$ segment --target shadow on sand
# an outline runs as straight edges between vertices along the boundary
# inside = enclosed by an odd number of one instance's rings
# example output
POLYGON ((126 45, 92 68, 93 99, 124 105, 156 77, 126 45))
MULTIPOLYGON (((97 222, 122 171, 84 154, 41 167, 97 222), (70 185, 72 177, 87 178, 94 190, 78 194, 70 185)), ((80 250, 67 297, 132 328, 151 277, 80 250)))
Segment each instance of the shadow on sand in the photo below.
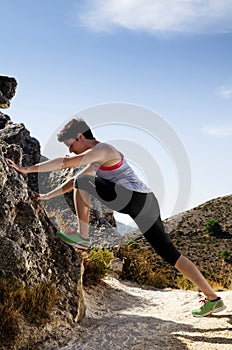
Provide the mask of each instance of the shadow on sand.
POLYGON ((102 286, 103 285, 90 289, 87 294, 87 301, 89 310, 87 316, 74 330, 73 334, 69 336, 61 346, 51 348, 54 350, 158 350, 162 349, 169 350, 188 350, 189 348, 185 343, 204 342, 208 345, 209 350, 213 344, 224 344, 226 349, 232 345, 232 339, 222 337, 218 336, 218 332, 231 329, 228 325, 232 323, 232 316, 227 314, 212 317, 224 318, 228 319, 227 327, 215 329, 205 329, 197 328, 190 324, 176 322, 164 320, 151 316, 143 316, 142 314, 144 307, 155 306, 155 300, 144 299, 128 293, 124 290, 112 288, 108 285, 102 286), (203 337, 198 334, 204 333, 203 337), (208 337, 204 334, 210 333, 208 337))

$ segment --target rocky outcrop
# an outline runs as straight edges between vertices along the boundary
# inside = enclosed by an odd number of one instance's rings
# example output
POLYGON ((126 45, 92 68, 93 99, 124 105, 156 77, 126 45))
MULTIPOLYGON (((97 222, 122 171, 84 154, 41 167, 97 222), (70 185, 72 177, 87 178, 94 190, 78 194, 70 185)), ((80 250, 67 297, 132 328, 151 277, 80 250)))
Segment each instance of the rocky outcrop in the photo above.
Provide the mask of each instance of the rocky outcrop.
POLYGON ((84 316, 84 308, 81 287, 77 293, 78 283, 82 278, 82 254, 76 251, 71 247, 67 246, 55 236, 56 230, 47 216, 41 204, 36 202, 32 192, 28 187, 26 182, 24 176, 18 174, 14 169, 10 168, 4 158, 7 156, 17 160, 22 158, 22 149, 17 145, 9 145, 1 141, 0 150, 0 256, 1 260, 0 271, 0 278, 2 279, 18 281, 19 285, 22 285, 28 288, 43 283, 49 285, 55 283, 59 297, 59 303, 53 313, 71 322, 84 316))
MULTIPOLYGON (((85 305, 82 285, 83 267, 83 254, 62 242, 55 234, 61 222, 77 226, 72 197, 71 193, 45 205, 37 201, 34 192, 41 192, 42 188, 46 192, 59 185, 70 176, 74 176, 78 169, 67 170, 51 173, 21 175, 8 165, 5 158, 10 158, 18 164, 28 166, 46 160, 41 154, 39 141, 31 136, 29 132, 22 123, 14 124, 9 116, 0 112, 0 262, 0 349, 16 349, 23 348, 36 338, 37 342, 42 341, 48 329, 51 334, 61 325, 66 328, 68 324, 72 326, 74 322, 82 319, 85 314, 85 305), (25 301, 27 293, 36 293, 38 286, 46 287, 49 293, 50 285, 58 299, 54 305, 50 317, 47 321, 49 325, 42 330, 41 326, 31 324, 31 320, 25 312, 25 301), (17 325, 16 343, 11 343, 5 347, 2 336, 5 329, 5 319, 8 315, 8 311, 14 313, 13 325, 8 317, 9 329, 11 331, 17 325), (6 298, 1 286, 7 287, 11 285, 15 288, 16 302, 4 304, 6 298), (19 305, 15 315, 14 311, 15 303, 19 305), (60 221, 57 227, 52 220, 55 216, 55 222, 60 221), (22 297, 23 303, 19 302, 22 297)), ((91 212, 91 225, 90 234, 94 245, 106 247, 120 243, 121 236, 115 229, 115 220, 112 211, 105 208, 97 201, 93 200, 94 207, 91 212)), ((0 77, 0 108, 9 108, 10 100, 14 95, 17 84, 14 78, 0 77)))
MULTIPOLYGON (((61 324, 61 319, 66 324, 70 324, 83 318, 85 314, 85 308, 82 285, 83 265, 83 256, 81 252, 63 243, 55 234, 62 221, 66 224, 77 226, 71 194, 57 198, 57 202, 52 202, 48 205, 36 201, 34 192, 42 189, 46 192, 59 185, 69 176, 73 176, 79 169, 65 170, 48 174, 37 174, 21 175, 8 165, 5 158, 9 158, 19 164, 30 165, 37 163, 45 159, 41 155, 39 142, 31 136, 29 132, 22 123, 16 124, 12 122, 9 116, 0 112, 0 257, 1 261, 0 268, 0 280, 12 281, 26 290, 42 284, 55 286, 59 301, 52 313, 52 321, 55 326, 61 324), (55 216, 56 222, 60 220, 57 227, 52 220, 55 216)), ((120 243, 121 237, 114 226, 115 222, 113 212, 104 207, 93 199, 95 203, 91 213, 91 223, 90 234, 93 245, 107 247, 120 243)), ((41 339, 37 328, 32 326, 22 314, 19 318, 19 328, 16 348, 11 343, 10 348, 14 349, 22 347, 28 340, 28 335, 33 341, 33 335, 37 329, 36 338, 41 339), (25 333, 25 323, 29 330, 25 333)), ((0 324, 1 320, 2 301, 0 297, 0 324)))
POLYGON ((14 96, 16 91, 17 83, 16 79, 12 77, 2 76, 0 76, 0 108, 8 108, 10 105, 10 101, 14 96))

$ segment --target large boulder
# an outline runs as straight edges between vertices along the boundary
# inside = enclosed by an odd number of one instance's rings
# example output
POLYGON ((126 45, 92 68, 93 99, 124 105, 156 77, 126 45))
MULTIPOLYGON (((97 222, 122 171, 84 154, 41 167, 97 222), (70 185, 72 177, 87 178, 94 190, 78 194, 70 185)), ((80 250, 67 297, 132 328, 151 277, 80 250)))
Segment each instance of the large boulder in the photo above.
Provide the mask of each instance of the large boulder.
POLYGON ((37 202, 23 175, 19 175, 14 169, 10 168, 5 160, 9 155, 14 159, 20 159, 22 156, 22 149, 16 145, 9 145, 1 141, 0 148, 0 255, 1 259, 0 270, 0 279, 11 280, 17 281, 19 285, 30 288, 39 284, 43 283, 47 285, 55 284, 59 298, 59 302, 54 313, 72 322, 83 317, 85 308, 83 303, 81 283, 83 270, 82 267, 82 255, 81 253, 66 245, 55 236, 55 228, 46 214, 42 205, 37 202))

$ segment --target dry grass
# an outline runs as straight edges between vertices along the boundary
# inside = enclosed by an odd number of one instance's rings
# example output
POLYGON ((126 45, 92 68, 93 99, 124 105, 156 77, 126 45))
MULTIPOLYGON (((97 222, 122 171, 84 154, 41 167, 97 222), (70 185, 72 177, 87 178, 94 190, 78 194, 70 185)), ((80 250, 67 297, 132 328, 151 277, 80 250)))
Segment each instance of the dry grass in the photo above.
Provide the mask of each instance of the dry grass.
POLYGON ((23 286, 23 284, 13 279, 0 279, 0 344, 3 346, 8 346, 9 348, 13 345, 20 333, 20 320, 23 318, 26 322, 40 324, 48 321, 51 310, 55 306, 58 301, 58 298, 56 286, 52 284, 41 283, 33 287, 27 288, 23 286))
POLYGON ((25 301, 23 309, 24 316, 31 320, 33 322, 37 322, 42 323, 46 321, 50 314, 54 306, 55 306, 59 299, 56 286, 55 284, 40 283, 36 287, 32 287, 27 289, 25 295, 25 301))
POLYGON ((160 269, 156 269, 154 261, 154 257, 150 250, 140 247, 137 242, 132 242, 126 245, 121 246, 118 255, 123 262, 123 270, 121 276, 124 279, 136 282, 140 285, 150 285, 157 288, 166 288, 169 284, 168 279, 166 273, 160 269))
POLYGON ((193 284, 193 283, 188 280, 185 276, 181 275, 182 276, 177 276, 177 285, 179 289, 184 290, 197 290, 197 289, 193 284))

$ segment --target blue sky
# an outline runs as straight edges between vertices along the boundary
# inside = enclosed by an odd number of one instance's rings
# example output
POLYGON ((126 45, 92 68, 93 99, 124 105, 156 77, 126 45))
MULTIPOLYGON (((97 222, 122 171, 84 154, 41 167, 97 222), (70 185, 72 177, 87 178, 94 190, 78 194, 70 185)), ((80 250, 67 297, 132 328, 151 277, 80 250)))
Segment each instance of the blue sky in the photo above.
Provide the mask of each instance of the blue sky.
MULTIPOLYGON (((76 113, 92 106, 117 102, 133 104, 152 110, 162 116, 178 135, 186 150, 191 165, 192 177, 191 198, 188 205, 189 208, 210 199, 231 193, 232 105, 232 0, 117 0, 82 1, 66 0, 49 1, 9 0, 1 3, 1 21, 0 26, 2 41, 1 58, 1 75, 14 76, 18 81, 18 89, 10 108, 4 112, 9 114, 14 122, 22 122, 41 143, 43 149, 54 132, 64 121, 76 113)), ((169 216, 171 211, 163 205, 163 216, 169 216)), ((161 171, 168 172, 169 163, 161 171)), ((98 137, 105 137, 100 131, 98 137)))

